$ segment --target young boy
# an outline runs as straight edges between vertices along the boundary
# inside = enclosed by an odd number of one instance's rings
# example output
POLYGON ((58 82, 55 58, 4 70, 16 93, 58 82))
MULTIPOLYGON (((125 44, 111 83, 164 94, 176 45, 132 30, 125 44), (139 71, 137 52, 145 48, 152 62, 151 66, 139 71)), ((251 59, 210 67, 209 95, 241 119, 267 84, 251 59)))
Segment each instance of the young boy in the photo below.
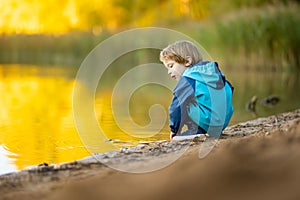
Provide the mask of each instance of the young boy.
POLYGON ((200 52, 194 44, 188 41, 179 41, 170 45, 161 51, 160 55, 160 59, 168 70, 168 74, 178 82, 173 92, 174 96, 172 103, 169 109, 170 119, 170 127, 171 131, 170 135, 170 139, 181 139, 192 138, 200 134, 207 134, 213 137, 219 137, 222 131, 228 124, 233 113, 232 99, 233 89, 230 83, 226 80, 224 75, 220 70, 216 62, 203 61, 200 52), (187 131, 181 132, 184 125, 187 125, 187 131))

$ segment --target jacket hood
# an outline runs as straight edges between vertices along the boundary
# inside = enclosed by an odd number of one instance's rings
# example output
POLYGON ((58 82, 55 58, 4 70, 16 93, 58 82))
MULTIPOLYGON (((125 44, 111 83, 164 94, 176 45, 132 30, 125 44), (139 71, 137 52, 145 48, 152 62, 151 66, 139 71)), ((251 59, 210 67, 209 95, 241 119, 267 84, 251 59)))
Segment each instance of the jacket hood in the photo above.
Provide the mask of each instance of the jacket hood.
POLYGON ((215 62, 202 61, 198 63, 191 67, 190 67, 183 72, 182 76, 190 78, 203 83, 215 89, 221 89, 224 87, 225 81, 225 77, 223 73, 219 70, 218 64, 219 63, 215 62))

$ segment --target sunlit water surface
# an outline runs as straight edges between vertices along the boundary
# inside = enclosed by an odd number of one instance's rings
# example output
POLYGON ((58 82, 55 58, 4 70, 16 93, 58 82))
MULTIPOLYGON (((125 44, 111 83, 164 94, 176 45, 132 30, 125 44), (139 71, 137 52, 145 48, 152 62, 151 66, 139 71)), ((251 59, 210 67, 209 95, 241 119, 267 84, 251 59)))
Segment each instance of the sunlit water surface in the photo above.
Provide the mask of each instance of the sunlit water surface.
MULTIPOLYGON (((77 160, 91 155, 90 149, 83 144, 81 138, 76 129, 73 117, 72 104, 72 94, 76 73, 76 69, 70 67, 46 66, 0 65, 0 152, 0 174, 26 169, 43 163, 54 164, 77 160)), ((300 95, 298 91, 300 84, 298 73, 268 72, 225 71, 227 77, 235 87, 234 101, 235 112, 230 124, 260 117, 292 110, 300 107, 300 95), (275 107, 267 107, 260 104, 261 99, 273 94, 280 98, 280 102, 275 107), (245 106, 254 94, 258 97, 257 112, 256 116, 246 111, 245 106)), ((95 112, 98 122, 105 133, 106 142, 113 144, 116 150, 122 147, 133 146, 145 141, 152 142, 159 140, 167 140, 169 136, 168 119, 160 132, 151 137, 145 137, 146 132, 140 132, 140 137, 124 133, 115 122, 111 109, 111 89, 107 88, 98 91, 95 100, 95 112)), ((138 89, 133 95, 129 104, 132 119, 124 116, 121 126, 130 130, 129 122, 133 120, 137 125, 146 126, 150 121, 148 111, 152 104, 160 104, 167 110, 172 98, 172 93, 161 86, 149 85, 138 89)), ((97 147, 97 152, 104 152, 112 149, 97 147)), ((154 117, 162 112, 154 113, 154 117)))

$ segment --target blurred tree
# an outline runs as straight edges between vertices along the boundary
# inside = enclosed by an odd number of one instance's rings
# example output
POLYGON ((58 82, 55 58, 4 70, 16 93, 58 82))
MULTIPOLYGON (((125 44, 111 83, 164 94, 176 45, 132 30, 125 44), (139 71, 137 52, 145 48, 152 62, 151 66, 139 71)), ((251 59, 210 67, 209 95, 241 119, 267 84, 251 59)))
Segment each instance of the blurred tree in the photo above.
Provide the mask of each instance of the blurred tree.
POLYGON ((186 19, 190 18, 199 19, 206 17, 208 13, 207 0, 151 0, 147 1, 137 0, 92 0, 88 1, 80 0, 46 0, 42 1, 32 0, 11 0, 0 2, 0 33, 64 33, 74 29, 79 30, 89 31, 95 34, 99 34, 104 29, 114 30, 120 27, 129 26, 150 26, 163 21, 167 23, 174 20, 186 19))

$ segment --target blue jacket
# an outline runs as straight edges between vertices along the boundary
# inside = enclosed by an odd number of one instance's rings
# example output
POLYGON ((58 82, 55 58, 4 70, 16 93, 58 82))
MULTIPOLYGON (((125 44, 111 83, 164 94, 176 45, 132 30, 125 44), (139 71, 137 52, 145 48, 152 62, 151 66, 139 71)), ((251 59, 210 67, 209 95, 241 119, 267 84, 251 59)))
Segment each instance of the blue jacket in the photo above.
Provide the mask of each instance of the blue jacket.
POLYGON ((182 75, 173 91, 174 97, 171 105, 169 109, 170 117, 170 127, 172 132, 176 133, 180 132, 182 127, 188 120, 192 120, 206 132, 212 135, 216 133, 212 133, 214 128, 219 128, 219 133, 227 126, 234 111, 232 104, 232 100, 233 88, 230 83, 226 80, 224 75, 219 68, 217 62, 204 62, 202 61, 185 70, 182 75))

